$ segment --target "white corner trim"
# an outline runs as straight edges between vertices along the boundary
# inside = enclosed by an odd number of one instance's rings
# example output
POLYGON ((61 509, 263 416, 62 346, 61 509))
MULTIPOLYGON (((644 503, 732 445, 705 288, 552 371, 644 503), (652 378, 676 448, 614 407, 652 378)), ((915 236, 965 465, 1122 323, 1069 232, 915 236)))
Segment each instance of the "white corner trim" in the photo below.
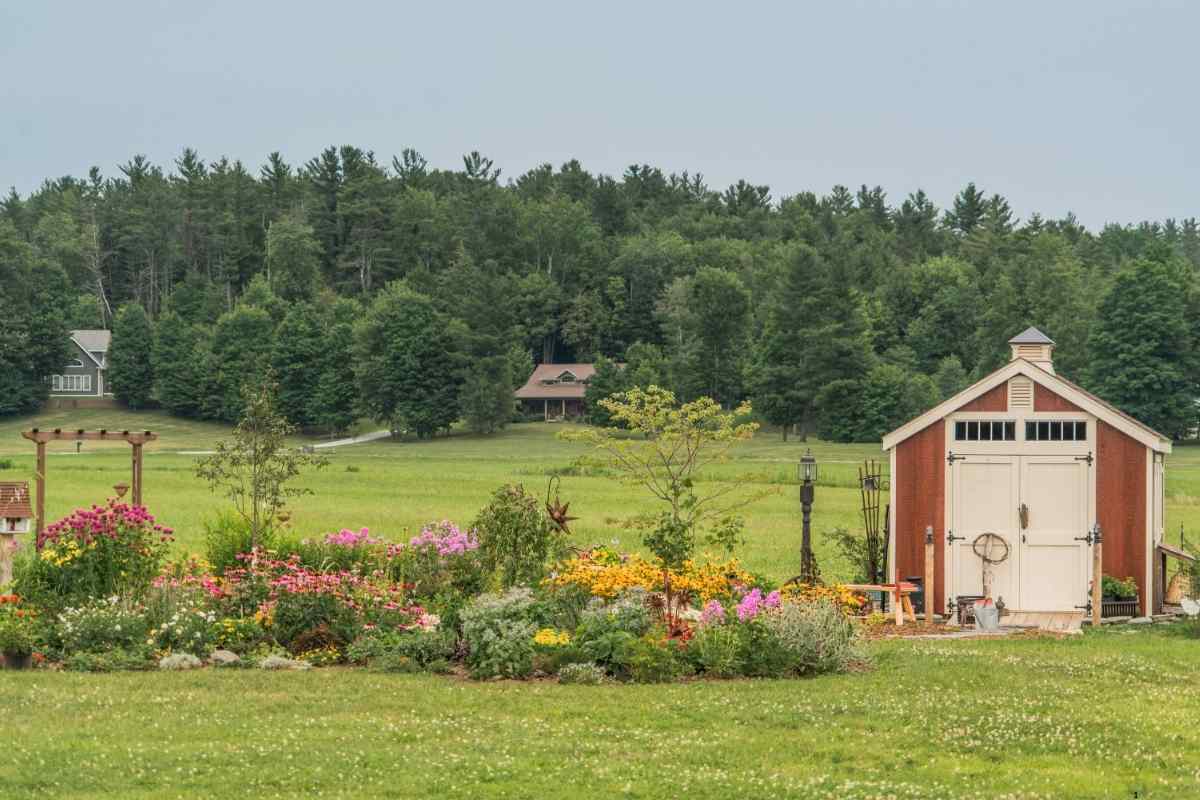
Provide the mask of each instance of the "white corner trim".
POLYGON ((1143 614, 1149 616, 1154 613, 1154 607, 1155 597, 1153 576, 1156 569, 1154 523, 1155 512, 1154 481, 1155 466, 1154 462, 1155 450, 1151 447, 1147 447, 1146 454, 1147 464, 1145 482, 1145 514, 1146 518, 1145 527, 1145 546, 1146 550, 1144 583, 1143 614))
POLYGON ((71 340, 85 355, 95 363, 97 367, 103 369, 103 364, 98 360, 85 348, 78 342, 76 338, 72 336, 71 340))

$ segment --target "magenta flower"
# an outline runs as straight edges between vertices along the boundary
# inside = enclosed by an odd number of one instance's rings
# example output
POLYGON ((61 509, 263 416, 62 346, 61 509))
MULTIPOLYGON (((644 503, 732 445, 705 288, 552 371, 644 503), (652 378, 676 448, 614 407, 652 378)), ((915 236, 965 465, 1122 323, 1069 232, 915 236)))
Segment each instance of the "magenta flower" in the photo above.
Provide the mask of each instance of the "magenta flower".
POLYGON ((721 603, 717 599, 713 599, 706 603, 703 607, 700 620, 702 625, 710 625, 723 623, 726 617, 726 613, 721 603))
POLYGON ((745 622, 750 620, 757 616, 766 605, 761 590, 757 588, 754 588, 742 598, 737 607, 736 611, 739 621, 745 622))

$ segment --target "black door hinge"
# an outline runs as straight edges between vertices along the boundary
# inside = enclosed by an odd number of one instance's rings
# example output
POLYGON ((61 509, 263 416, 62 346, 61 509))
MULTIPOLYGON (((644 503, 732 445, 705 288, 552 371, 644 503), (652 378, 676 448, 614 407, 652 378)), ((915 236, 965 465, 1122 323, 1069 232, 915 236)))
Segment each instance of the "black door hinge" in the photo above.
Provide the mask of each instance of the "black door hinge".
POLYGON ((953 464, 957 460, 961 460, 966 457, 959 455, 955 455, 952 451, 948 451, 947 460, 948 464, 953 464))
POLYGON ((947 544, 951 545, 956 541, 963 540, 967 537, 959 536, 955 536, 952 530, 948 530, 946 538, 947 544))
POLYGON ((1086 461, 1089 467, 1093 465, 1094 460, 1093 455, 1090 450, 1086 456, 1076 456, 1073 460, 1080 461, 1086 461))

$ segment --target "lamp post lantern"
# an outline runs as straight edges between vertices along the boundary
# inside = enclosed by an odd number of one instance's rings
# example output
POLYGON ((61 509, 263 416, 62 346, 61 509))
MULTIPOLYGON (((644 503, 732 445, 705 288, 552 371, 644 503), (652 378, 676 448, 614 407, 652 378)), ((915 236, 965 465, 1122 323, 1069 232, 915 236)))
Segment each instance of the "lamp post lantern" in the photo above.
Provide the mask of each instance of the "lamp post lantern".
POLYGON ((800 496, 802 519, 801 581, 806 584, 815 583, 819 578, 819 571, 812 551, 811 534, 811 511, 815 493, 815 484, 818 473, 817 463, 810 450, 806 450, 799 462, 800 496))

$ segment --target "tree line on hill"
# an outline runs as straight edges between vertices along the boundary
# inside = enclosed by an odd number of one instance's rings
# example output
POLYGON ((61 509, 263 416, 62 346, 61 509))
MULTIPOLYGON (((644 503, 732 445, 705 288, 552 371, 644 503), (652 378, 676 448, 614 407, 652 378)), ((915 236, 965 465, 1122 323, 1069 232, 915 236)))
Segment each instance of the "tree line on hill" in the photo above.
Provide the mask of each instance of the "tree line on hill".
POLYGON ((1174 437, 1194 430, 1200 389, 1200 228, 1194 219, 1107 226, 1091 232, 1073 218, 1017 220, 1005 198, 968 184, 944 211, 919 189, 893 205, 878 186, 772 198, 769 187, 740 181, 720 192, 699 176, 635 164, 618 178, 590 173, 577 161, 537 167, 509 181, 478 151, 464 157, 461 169, 435 169, 410 148, 383 164, 372 152, 344 145, 294 167, 274 152, 255 173, 226 157, 209 163, 187 148, 168 171, 138 155, 108 178, 93 168, 86 177, 51 180, 25 198, 12 191, 0 206, 0 414, 34 410, 47 394, 45 378, 64 362, 69 328, 113 328, 109 383, 130 406, 157 404, 178 415, 235 420, 242 384, 269 372, 279 385, 281 409, 297 426, 338 431, 362 414, 428 436, 463 418, 476 430, 491 432, 513 417, 512 394, 538 362, 599 362, 590 398, 650 382, 673 389, 682 399, 711 396, 729 408, 748 398, 766 422, 839 440, 877 440, 881 434, 1005 362, 1007 338, 1033 323, 1057 340, 1057 370, 1174 437))

